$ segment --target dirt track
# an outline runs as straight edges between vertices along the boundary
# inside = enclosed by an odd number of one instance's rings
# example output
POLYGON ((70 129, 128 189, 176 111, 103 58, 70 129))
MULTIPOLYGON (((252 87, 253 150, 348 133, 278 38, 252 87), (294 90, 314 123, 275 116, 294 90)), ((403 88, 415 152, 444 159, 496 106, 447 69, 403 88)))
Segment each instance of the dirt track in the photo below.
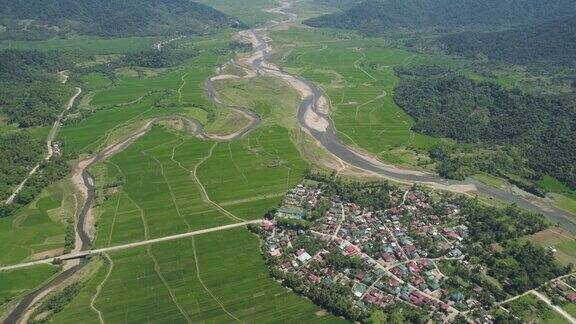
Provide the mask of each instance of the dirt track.
MULTIPOLYGON (((47 137, 46 142, 47 153, 43 160, 46 161, 50 160, 54 154, 53 149, 53 142, 60 128, 62 119, 64 115, 74 104, 79 95, 82 93, 82 89, 77 87, 75 93, 69 100, 65 106, 63 111, 59 115, 53 125, 47 137)), ((28 174, 25 179, 21 182, 5 202, 6 206, 12 203, 20 191, 22 190, 29 179, 32 176, 39 170, 41 164, 39 162, 28 174)), ((68 79, 68 74, 67 76, 62 70, 59 74, 64 77, 62 83, 66 83, 68 79)))

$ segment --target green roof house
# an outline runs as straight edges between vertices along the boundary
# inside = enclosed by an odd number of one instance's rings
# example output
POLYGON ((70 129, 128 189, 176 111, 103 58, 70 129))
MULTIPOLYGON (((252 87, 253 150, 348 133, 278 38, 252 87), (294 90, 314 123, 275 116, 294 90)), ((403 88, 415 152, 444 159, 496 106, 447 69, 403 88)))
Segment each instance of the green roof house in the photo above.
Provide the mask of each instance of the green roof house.
POLYGON ((297 219, 301 220, 305 217, 305 213, 302 209, 296 208, 286 207, 282 207, 277 210, 276 217, 283 217, 293 219, 297 219))

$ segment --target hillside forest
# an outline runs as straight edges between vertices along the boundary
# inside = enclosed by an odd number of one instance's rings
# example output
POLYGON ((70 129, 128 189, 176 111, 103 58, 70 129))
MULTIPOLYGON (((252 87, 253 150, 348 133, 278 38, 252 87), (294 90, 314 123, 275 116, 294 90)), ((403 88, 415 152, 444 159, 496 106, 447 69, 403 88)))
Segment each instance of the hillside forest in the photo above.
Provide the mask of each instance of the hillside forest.
POLYGON ((576 98, 570 94, 539 94, 525 93, 517 89, 508 89, 493 83, 474 81, 460 74, 438 66, 420 66, 413 68, 397 68, 396 72, 402 79, 395 91, 395 102, 416 120, 414 130, 437 137, 455 138, 457 144, 439 144, 429 150, 430 156, 438 162, 438 172, 447 178, 461 179, 479 172, 486 172, 504 177, 537 194, 541 194, 534 184, 545 175, 553 176, 573 189, 576 188, 576 153, 573 148, 576 144, 576 98))

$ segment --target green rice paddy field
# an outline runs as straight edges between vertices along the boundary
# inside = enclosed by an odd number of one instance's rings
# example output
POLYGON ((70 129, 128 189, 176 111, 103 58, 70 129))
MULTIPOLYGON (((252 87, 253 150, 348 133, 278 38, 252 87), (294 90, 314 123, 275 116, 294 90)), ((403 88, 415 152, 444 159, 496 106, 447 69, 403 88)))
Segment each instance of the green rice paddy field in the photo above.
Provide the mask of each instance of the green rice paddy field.
POLYGON ((14 264, 28 259, 35 254, 56 249, 63 249, 66 223, 66 219, 72 216, 70 206, 72 201, 70 185, 64 181, 53 184, 46 189, 33 202, 19 211, 13 217, 0 218, 0 236, 2 240, 2 248, 0 252, 0 264, 14 264))
POLYGON ((88 36, 75 36, 75 37, 64 39, 57 38, 39 41, 22 41, 8 40, 0 42, 0 49, 26 49, 46 51, 57 50, 78 51, 89 54, 105 54, 133 52, 149 48, 162 37, 140 37, 118 38, 104 38, 88 36))
POLYGON ((100 311, 104 321, 113 323, 130 321, 139 322, 206 322, 219 323, 237 321, 256 323, 263 322, 335 322, 341 320, 326 314, 306 299, 294 295, 270 278, 259 251, 259 240, 243 228, 239 228, 206 234, 190 238, 156 244, 146 247, 130 249, 113 253, 111 266, 102 267, 81 293, 81 297, 54 318, 57 323, 98 323, 96 310, 100 311), (97 295, 98 285, 102 288, 97 295), (89 307, 93 298, 93 308, 89 307))
POLYGON ((231 36, 230 32, 186 40, 201 51, 200 55, 191 59, 182 66, 171 69, 146 69, 145 73, 131 70, 119 70, 117 74, 118 80, 112 85, 105 87, 109 83, 100 76, 92 75, 84 80, 90 87, 98 89, 91 94, 92 98, 89 103, 89 107, 94 113, 78 122, 64 125, 59 134, 59 139, 63 141, 67 150, 83 153, 93 152, 102 147, 112 133, 120 128, 151 117, 177 114, 195 117, 201 116, 200 121, 206 121, 206 113, 200 108, 192 108, 192 105, 203 106, 207 109, 217 109, 205 96, 203 87, 206 79, 213 74, 215 67, 226 57, 217 55, 211 50, 226 47, 231 36), (168 104, 171 108, 154 106, 159 102, 168 104))
POLYGON ((254 25, 266 22, 274 18, 275 14, 267 13, 260 9, 273 7, 276 3, 274 0, 245 0, 241 1, 219 0, 197 0, 197 2, 203 3, 213 7, 222 12, 239 18, 244 23, 248 25, 254 25))
POLYGON ((217 226, 250 219, 260 218, 265 212, 279 203, 284 192, 299 181, 307 166, 290 140, 288 130, 277 126, 258 129, 242 140, 233 142, 218 142, 204 141, 157 125, 146 135, 107 162, 107 173, 112 175, 120 173, 126 182, 118 191, 108 196, 98 209, 99 213, 97 246, 113 245, 217 226), (202 197, 200 185, 205 188, 208 197, 231 214, 224 213, 202 197))
POLYGON ((352 33, 310 29, 291 29, 287 31, 277 31, 272 33, 276 48, 281 48, 285 54, 281 63, 292 73, 297 73, 320 85, 330 98, 333 118, 339 135, 344 141, 378 155, 381 159, 398 164, 416 164, 415 158, 424 158, 405 151, 409 149, 415 151, 422 150, 439 141, 438 139, 412 132, 413 121, 393 100, 393 90, 398 81, 393 70, 395 66, 428 63, 457 66, 461 63, 447 58, 429 55, 415 54, 402 49, 390 48, 383 39, 360 38, 352 33))
POLYGON ((2 308, 5 304, 26 292, 27 291, 38 286, 52 276, 58 271, 58 268, 50 265, 39 265, 32 267, 23 269, 7 271, 0 271, 0 315, 2 312, 2 308))

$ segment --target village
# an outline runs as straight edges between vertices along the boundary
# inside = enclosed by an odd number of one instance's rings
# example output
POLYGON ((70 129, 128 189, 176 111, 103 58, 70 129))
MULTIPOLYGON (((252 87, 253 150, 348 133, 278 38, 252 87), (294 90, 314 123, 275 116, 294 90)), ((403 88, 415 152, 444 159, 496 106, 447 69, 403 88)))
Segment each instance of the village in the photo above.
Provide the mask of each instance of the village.
MULTIPOLYGON (((469 272, 480 272, 485 271, 481 265, 472 263, 466 259, 468 229, 463 223, 459 205, 448 202, 432 207, 433 193, 414 187, 406 190, 399 205, 385 210, 370 210, 354 203, 343 201, 338 196, 324 197, 322 191, 314 182, 307 181, 290 190, 285 197, 281 206, 275 210, 272 218, 264 220, 259 232, 264 242, 263 253, 280 277, 300 281, 304 290, 319 286, 344 288, 353 299, 354 312, 365 313, 395 303, 409 305, 430 314, 433 319, 442 322, 451 322, 458 316, 464 316, 468 322, 493 323, 490 311, 496 304, 492 302, 497 299, 488 288, 475 284, 471 287, 460 287, 455 279, 448 276, 442 269, 457 267, 469 272), (319 211, 321 215, 310 221, 310 215, 319 211)), ((574 303, 575 292, 567 284, 560 286, 567 289, 558 297, 574 303)), ((549 290, 559 291, 558 284, 551 281, 549 290)))

